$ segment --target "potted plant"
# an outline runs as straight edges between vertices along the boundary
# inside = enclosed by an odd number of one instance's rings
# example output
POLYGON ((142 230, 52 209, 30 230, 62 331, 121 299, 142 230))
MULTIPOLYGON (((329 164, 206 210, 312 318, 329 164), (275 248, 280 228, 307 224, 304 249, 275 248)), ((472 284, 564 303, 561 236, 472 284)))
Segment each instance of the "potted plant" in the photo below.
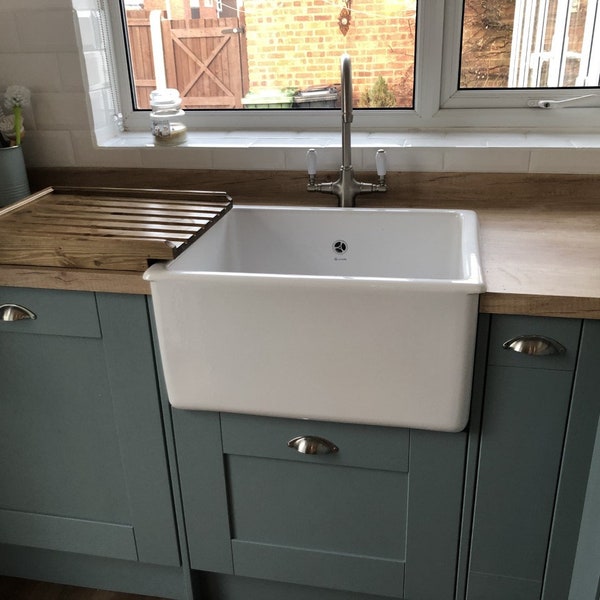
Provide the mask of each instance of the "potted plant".
POLYGON ((7 89, 3 96, 4 109, 9 113, 0 116, 0 207, 29 195, 30 192, 21 143, 24 132, 22 108, 30 104, 30 91, 23 86, 11 85, 7 89))

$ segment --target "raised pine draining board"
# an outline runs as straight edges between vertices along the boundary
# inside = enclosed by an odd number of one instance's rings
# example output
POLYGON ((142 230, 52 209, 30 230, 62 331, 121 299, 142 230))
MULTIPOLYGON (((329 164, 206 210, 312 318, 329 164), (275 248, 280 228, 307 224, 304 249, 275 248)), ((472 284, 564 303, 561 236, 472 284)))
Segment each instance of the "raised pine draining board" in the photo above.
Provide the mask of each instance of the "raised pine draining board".
POLYGON ((173 259, 195 240, 231 208, 233 200, 224 192, 182 191, 115 188, 88 188, 52 187, 41 191, 0 210, 0 264, 111 270, 143 272, 153 261, 173 259))

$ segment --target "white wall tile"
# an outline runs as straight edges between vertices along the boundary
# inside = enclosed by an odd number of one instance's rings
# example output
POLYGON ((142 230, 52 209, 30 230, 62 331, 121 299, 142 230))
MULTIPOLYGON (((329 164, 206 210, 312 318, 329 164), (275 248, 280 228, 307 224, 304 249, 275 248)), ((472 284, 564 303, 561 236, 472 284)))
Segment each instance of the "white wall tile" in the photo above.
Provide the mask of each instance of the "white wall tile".
MULTIPOLYGON (((17 31, 15 15, 8 12, 0 12, 0 24, 1 28, 0 43, 0 53, 12 53, 20 51, 20 42, 17 31)), ((0 6, 2 6, 2 2, 0 2, 0 6)))
POLYGON ((443 170, 443 151, 437 148, 406 147, 404 148, 391 148, 387 149, 388 161, 388 170, 393 171, 406 172, 410 171, 421 172, 437 172, 443 170))
POLYGON ((53 132, 45 131, 28 131, 23 142, 23 150, 27 167, 71 167, 77 165, 69 132, 63 131, 57 131, 53 132))
MULTIPOLYGON (((109 126, 114 122, 114 117, 115 111, 111 95, 107 89, 101 89, 91 92, 89 95, 90 106, 93 113, 94 128, 97 129, 109 126)), ((82 123, 82 127, 86 126, 82 123)))
POLYGON ((158 169, 162 168, 183 169, 209 169, 213 168, 213 162, 212 149, 208 148, 188 148, 180 149, 173 147, 147 147, 140 149, 141 158, 143 167, 154 168, 158 169))
POLYGON ((102 50, 104 46, 102 39, 101 30, 99 20, 95 12, 85 11, 77 11, 78 33, 78 42, 81 46, 81 47, 84 52, 102 50))
POLYGON ((86 74, 88 89, 92 90, 100 88, 105 88, 109 86, 109 80, 108 71, 105 64, 104 55, 101 51, 85 51, 84 55, 86 74))
POLYGON ((73 51, 77 49, 76 37, 72 10, 54 9, 38 9, 34 10, 20 10, 15 12, 17 29, 20 41, 21 52, 52 52, 73 51))
POLYGON ((69 0, 75 10, 97 10, 97 0, 69 0))
POLYGON ((529 171, 530 152, 526 149, 476 148, 456 148, 451 150, 444 150, 444 171, 498 172, 525 172, 529 171))
POLYGON ((60 76, 61 90, 69 92, 82 92, 85 90, 83 70, 79 53, 75 52, 69 53, 58 53, 57 57, 60 76))
POLYGON ((67 9, 71 7, 71 0, 1 0, 0 5, 0 12, 6 11, 29 10, 39 10, 41 4, 44 10, 55 9, 67 9))
POLYGON ((535 149, 531 151, 531 157, 530 172, 535 173, 562 173, 585 174, 595 174, 600 173, 600 149, 596 148, 592 149, 572 149, 567 152, 561 149, 549 149, 535 149))
POLYGON ((54 94, 50 93, 36 94, 32 103, 37 126, 40 129, 54 130, 55 129, 84 129, 89 126, 88 114, 87 113, 85 95, 82 93, 68 93, 64 92, 54 94))
POLYGON ((282 150, 267 148, 215 148, 213 151, 213 160, 215 165, 221 165, 220 168, 235 170, 251 169, 266 170, 283 170, 285 167, 284 152, 282 150))
POLYGON ((139 149, 135 148, 110 148, 104 147, 100 148, 95 145, 92 139, 92 134, 88 131, 70 131, 74 151, 77 158, 77 166, 86 167, 111 167, 132 168, 141 167, 142 163, 139 149))
MULTIPOLYGON (((59 92, 62 88, 59 66, 57 56, 53 53, 18 53, 12 54, 0 53, 0 65, 1 83, 8 85, 16 84, 25 86, 33 92, 59 92)), ((4 92, 4 84, 1 91, 4 92)))

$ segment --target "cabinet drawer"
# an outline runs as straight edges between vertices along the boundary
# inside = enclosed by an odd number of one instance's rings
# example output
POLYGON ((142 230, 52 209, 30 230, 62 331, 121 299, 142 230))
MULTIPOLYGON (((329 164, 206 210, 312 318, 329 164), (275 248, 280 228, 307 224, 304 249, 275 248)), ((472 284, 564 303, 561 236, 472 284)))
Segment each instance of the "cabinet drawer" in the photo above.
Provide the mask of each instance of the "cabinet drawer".
POLYGON ((520 316, 502 316, 492 318, 488 361, 490 365, 561 370, 573 371, 576 360, 581 328, 581 321, 572 319, 528 317, 520 316), (557 342, 564 348, 563 352, 552 354, 541 354, 533 355, 521 352, 515 352, 504 347, 505 342, 512 340, 521 336, 525 336, 538 338, 542 337, 557 342))
POLYGON ((233 414, 222 414, 221 421, 224 454, 270 458, 330 465, 358 467, 403 472, 408 471, 409 449, 409 431, 404 429, 334 423, 316 421, 283 419, 233 414), (332 442, 338 449, 336 453, 311 455, 303 454, 288 446, 289 441, 300 436, 316 436, 332 442))
POLYGON ((101 338, 101 332, 95 296, 92 292, 81 292, 39 289, 0 287, 0 305, 15 305, 31 311, 36 318, 8 321, 0 320, 0 332, 9 332, 74 337, 101 338))

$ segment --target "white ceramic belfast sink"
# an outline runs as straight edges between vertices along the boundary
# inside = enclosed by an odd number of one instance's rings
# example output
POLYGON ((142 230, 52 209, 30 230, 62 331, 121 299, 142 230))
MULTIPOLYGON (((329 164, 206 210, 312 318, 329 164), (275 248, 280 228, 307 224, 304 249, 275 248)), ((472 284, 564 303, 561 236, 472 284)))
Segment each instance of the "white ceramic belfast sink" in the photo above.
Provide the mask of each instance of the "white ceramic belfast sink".
POLYGON ((454 431, 463 429, 468 419, 473 358, 479 294, 484 290, 479 258, 477 217, 474 212, 437 210, 235 207, 172 262, 153 265, 144 275, 150 281, 160 348, 170 403, 177 408, 231 412, 454 431))

